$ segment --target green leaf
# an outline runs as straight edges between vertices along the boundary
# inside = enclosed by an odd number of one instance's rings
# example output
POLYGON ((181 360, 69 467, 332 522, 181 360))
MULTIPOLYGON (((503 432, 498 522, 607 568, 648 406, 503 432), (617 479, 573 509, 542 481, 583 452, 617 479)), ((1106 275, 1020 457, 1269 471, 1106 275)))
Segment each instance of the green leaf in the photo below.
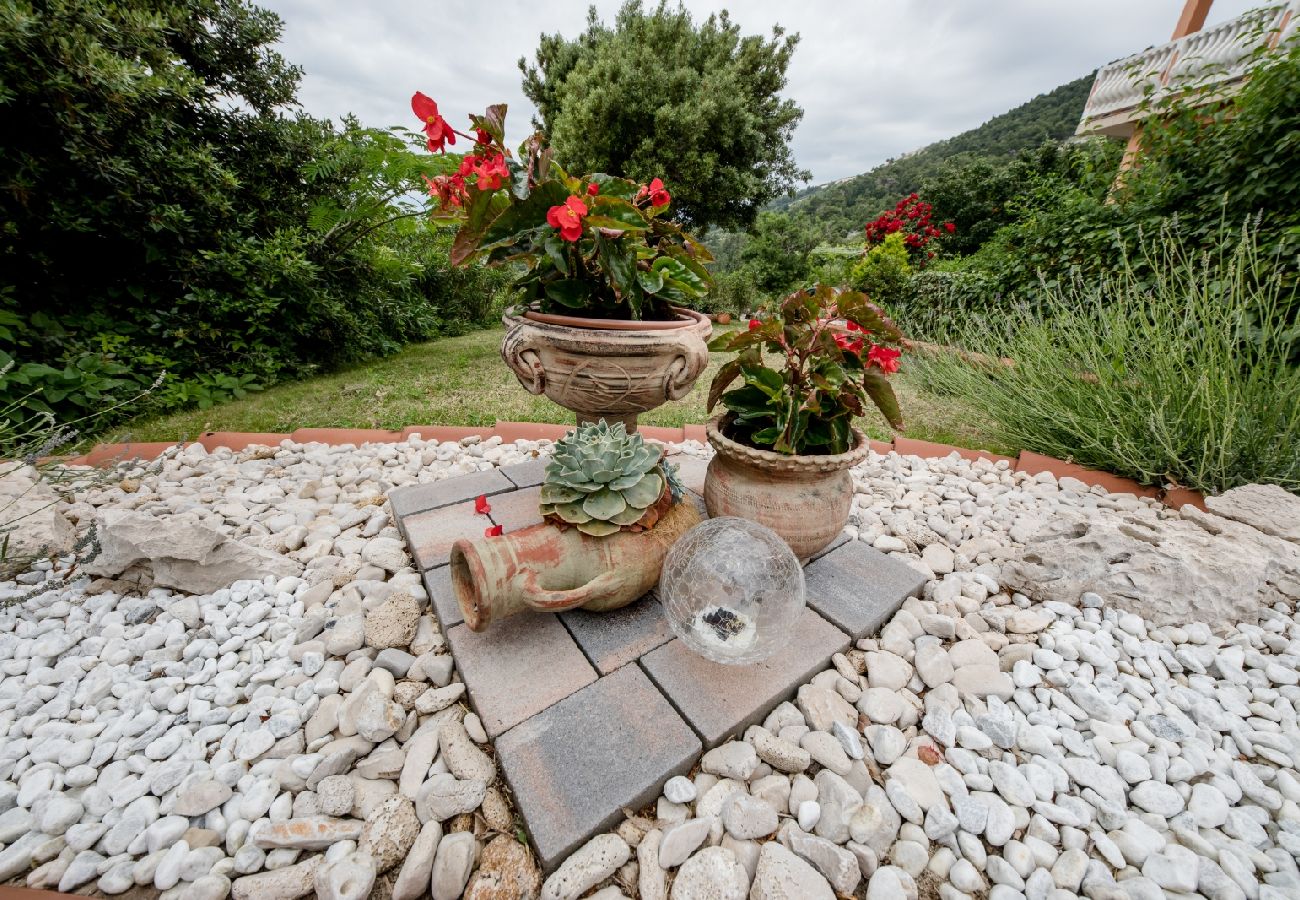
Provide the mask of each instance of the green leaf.
POLYGON ((743 374, 746 384, 753 386, 774 399, 780 398, 785 391, 785 384, 780 374, 773 369, 762 366, 743 366, 743 374))
POLYGON ((904 430, 904 425, 897 398, 894 392, 892 385, 886 375, 877 369, 873 368, 866 371, 863 378, 863 386, 867 394, 892 427, 900 431, 904 430))
POLYGON ((897 341, 903 339, 903 333, 881 308, 867 298, 865 294, 857 291, 847 291, 840 294, 837 305, 839 315, 855 323, 875 335, 897 341))
POLYGON ((643 290, 647 293, 654 294, 658 292, 663 288, 665 281, 661 272, 647 271, 637 270, 637 278, 643 290))
POLYGON ((733 359, 724 364, 718 371, 710 385, 706 410, 711 413, 723 393, 741 372, 741 360, 733 359))
POLYGON ((633 486, 620 492, 628 505, 644 509, 655 503, 662 494, 664 486, 663 478, 656 472, 651 472, 646 474, 633 486))
POLYGON ((592 286, 587 282, 571 279, 564 279, 546 282, 544 289, 547 298, 569 308, 581 308, 586 306, 591 296, 592 286))
POLYGON ((621 493, 602 488, 601 490, 587 496, 582 505, 584 512, 596 519, 605 520, 623 511, 629 505, 621 493))
POLYGON ((626 230, 644 231, 648 229, 649 225, 642 212, 626 200, 611 196, 599 195, 588 200, 588 215, 585 220, 594 227, 602 227, 626 230))

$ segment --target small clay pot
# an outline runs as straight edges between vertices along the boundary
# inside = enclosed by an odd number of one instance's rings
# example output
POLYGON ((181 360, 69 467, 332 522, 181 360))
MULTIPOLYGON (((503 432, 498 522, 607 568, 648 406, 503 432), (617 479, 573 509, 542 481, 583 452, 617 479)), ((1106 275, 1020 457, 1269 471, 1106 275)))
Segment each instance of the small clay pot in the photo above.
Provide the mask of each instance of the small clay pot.
POLYGON ((621 608, 644 596, 658 581, 667 552, 678 539, 702 520, 697 507, 687 498, 672 506, 653 528, 641 532, 624 531, 598 537, 545 522, 497 537, 457 540, 451 548, 449 566, 452 584, 467 627, 480 632, 494 622, 529 608, 541 612, 560 612, 576 608, 599 612, 621 608))
POLYGON ((866 436, 854 427, 854 447, 849 452, 833 455, 787 455, 744 445, 724 435, 729 413, 711 418, 705 432, 716 453, 707 469, 704 488, 705 501, 709 516, 737 516, 766 525, 786 540, 798 558, 804 561, 831 543, 848 522, 854 487, 849 469, 867 457, 870 451, 866 436))
POLYGON ((716 322, 723 325, 730 324, 732 320, 732 314, 728 312, 717 314, 716 322))
POLYGON ((557 404, 574 412, 579 425, 604 419, 611 424, 621 421, 633 432, 638 414, 685 396, 708 364, 707 341, 713 330, 706 315, 679 308, 677 322, 639 322, 558 316, 511 308, 502 319, 508 330, 501 349, 503 359, 529 393, 543 394, 557 404))

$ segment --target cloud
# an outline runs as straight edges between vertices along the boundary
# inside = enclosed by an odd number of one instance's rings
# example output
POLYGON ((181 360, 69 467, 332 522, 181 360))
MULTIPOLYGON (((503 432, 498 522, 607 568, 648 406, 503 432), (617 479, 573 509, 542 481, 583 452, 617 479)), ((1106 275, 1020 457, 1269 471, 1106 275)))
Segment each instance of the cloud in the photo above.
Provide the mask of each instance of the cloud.
MULTIPOLYGON (((858 174, 881 162, 969 128, 1115 59, 1167 40, 1184 0, 1091 0, 1084 4, 1037 0, 813 0, 751 0, 731 4, 692 0, 684 5, 699 19, 727 7, 746 33, 768 33, 775 23, 801 35, 784 91, 806 111, 793 139, 794 156, 818 183, 858 174)), ((509 103, 508 140, 514 146, 530 132, 533 107, 522 94, 517 59, 532 56, 542 32, 574 36, 586 27, 585 3, 499 0, 491 4, 454 0, 421 3, 414 0, 261 0, 286 22, 280 50, 305 71, 299 98, 307 113, 336 118, 351 112, 368 126, 415 125, 407 103, 415 89, 431 94, 454 125, 496 101, 509 103)), ((1219 0, 1210 22, 1225 20, 1259 4, 1243 0, 1219 0)), ((619 0, 600 0, 594 4, 603 19, 612 20, 619 0)))

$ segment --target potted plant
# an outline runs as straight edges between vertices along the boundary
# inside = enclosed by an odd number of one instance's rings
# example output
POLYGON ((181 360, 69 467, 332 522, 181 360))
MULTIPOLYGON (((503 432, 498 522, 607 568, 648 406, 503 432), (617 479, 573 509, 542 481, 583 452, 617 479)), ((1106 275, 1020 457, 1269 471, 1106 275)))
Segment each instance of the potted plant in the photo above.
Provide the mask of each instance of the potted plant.
POLYGON ((706 436, 716 451, 705 479, 705 501, 710 516, 738 516, 759 522, 781 534, 800 559, 807 559, 832 541, 847 521, 852 499, 852 482, 848 469, 868 455, 866 436, 851 424, 872 403, 895 429, 903 428, 899 405, 887 376, 898 370, 903 335, 890 319, 861 292, 822 285, 787 295, 764 320, 752 319, 747 330, 716 338, 709 349, 736 352, 738 356, 724 365, 712 382, 707 404, 711 413, 719 400, 726 409, 708 422, 706 436))
POLYGON ((524 387, 576 413, 579 424, 604 418, 635 430, 637 414, 686 395, 708 363, 706 342, 712 331, 708 318, 685 307, 705 294, 712 280, 704 264, 713 259, 704 247, 666 217, 672 198, 658 177, 646 184, 602 174, 573 177, 554 161, 540 133, 524 141, 517 160, 503 145, 506 105, 491 105, 483 116, 470 115, 474 136, 451 129, 431 98, 416 92, 411 108, 422 121, 430 150, 441 153, 460 136, 474 142, 455 172, 425 180, 439 205, 434 218, 459 225, 451 253, 452 264, 514 265, 523 270, 515 283, 525 302, 506 311, 502 356, 524 387))
POLYGON ((450 556, 450 575, 467 627, 479 632, 495 621, 523 611, 560 612, 579 607, 593 612, 619 609, 643 597, 657 583, 667 552, 680 537, 701 520, 693 503, 683 501, 686 494, 673 465, 662 459, 662 447, 645 443, 639 434, 628 434, 621 423, 610 426, 603 422, 579 427, 557 443, 538 497, 543 522, 505 535, 454 542, 450 556))

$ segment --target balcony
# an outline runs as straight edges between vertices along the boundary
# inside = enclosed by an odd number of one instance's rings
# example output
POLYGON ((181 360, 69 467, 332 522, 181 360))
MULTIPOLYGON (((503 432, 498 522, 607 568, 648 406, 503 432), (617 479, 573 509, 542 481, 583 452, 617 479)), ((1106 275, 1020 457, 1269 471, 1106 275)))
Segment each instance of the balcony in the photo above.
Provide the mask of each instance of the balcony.
POLYGON ((1075 136, 1104 135, 1127 139, 1153 103, 1187 88, 1208 88, 1203 97, 1217 100, 1233 94, 1246 79, 1258 49, 1275 46, 1295 33, 1300 15, 1300 0, 1254 9, 1235 19, 1110 63, 1099 69, 1075 136))

